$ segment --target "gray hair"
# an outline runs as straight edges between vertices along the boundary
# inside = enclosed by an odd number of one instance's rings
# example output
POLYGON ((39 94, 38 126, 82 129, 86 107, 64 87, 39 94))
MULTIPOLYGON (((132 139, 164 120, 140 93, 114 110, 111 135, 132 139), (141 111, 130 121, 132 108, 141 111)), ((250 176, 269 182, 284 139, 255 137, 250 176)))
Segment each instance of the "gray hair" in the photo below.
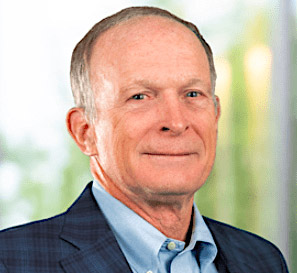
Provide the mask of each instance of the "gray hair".
POLYGON ((84 109, 86 118, 90 120, 94 119, 96 116, 94 95, 90 85, 88 67, 92 52, 93 47, 95 42, 100 35, 111 28, 134 17, 147 16, 161 16, 180 23, 184 25, 194 33, 201 43, 205 50, 209 62, 210 70, 212 93, 213 99, 216 107, 216 102, 214 94, 215 90, 216 74, 214 63, 212 50, 201 34, 198 29, 193 23, 185 21, 165 10, 154 7, 131 7, 122 10, 106 18, 95 24, 92 28, 76 46, 73 52, 71 62, 71 69, 70 73, 72 92, 76 106, 84 109))

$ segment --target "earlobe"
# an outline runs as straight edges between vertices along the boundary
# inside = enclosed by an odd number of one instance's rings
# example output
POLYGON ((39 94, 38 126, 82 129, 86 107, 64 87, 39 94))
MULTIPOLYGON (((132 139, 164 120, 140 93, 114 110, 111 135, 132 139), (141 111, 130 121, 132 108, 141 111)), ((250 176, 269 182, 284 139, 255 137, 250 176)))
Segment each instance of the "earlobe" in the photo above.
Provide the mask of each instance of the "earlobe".
POLYGON ((94 129, 92 125, 88 122, 85 116, 84 111, 82 108, 78 108, 76 107, 69 110, 66 117, 66 123, 68 131, 82 152, 87 155, 90 156, 96 155, 97 153, 96 145, 95 140, 94 129))

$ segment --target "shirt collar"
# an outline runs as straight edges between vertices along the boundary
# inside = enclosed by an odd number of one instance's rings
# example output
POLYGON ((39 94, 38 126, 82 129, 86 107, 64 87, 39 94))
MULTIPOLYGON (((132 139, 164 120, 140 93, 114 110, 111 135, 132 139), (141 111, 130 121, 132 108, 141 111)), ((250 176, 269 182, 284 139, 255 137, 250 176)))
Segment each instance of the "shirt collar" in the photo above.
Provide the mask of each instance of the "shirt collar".
MULTIPOLYGON (((105 191, 98 181, 94 180, 92 190, 96 200, 108 222, 118 242, 120 247, 132 269, 134 269, 137 273, 141 269, 147 268, 148 270, 157 267, 158 258, 158 254, 161 248, 168 240, 168 238, 148 222, 118 200, 105 191), (135 251, 136 249, 140 251, 135 251)), ((193 230, 190 243, 183 251, 189 251, 193 250, 197 242, 203 242, 204 246, 200 250, 201 253, 198 255, 200 266, 203 267, 212 262, 216 256, 217 250, 216 246, 211 234, 200 213, 196 205, 194 203, 194 215, 193 230), (206 254, 208 258, 204 258, 206 254)))

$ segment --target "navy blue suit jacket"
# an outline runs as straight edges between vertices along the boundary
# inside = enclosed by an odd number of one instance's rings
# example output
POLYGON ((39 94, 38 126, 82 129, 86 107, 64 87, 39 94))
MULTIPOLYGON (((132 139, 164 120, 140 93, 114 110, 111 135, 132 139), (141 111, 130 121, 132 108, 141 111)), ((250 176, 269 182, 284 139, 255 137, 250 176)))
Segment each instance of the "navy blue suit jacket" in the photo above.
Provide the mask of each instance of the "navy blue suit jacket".
MULTIPOLYGON (((79 273, 99 272, 104 273, 121 273, 132 272, 113 234, 95 200, 91 190, 91 184, 89 184, 81 195, 69 209, 64 213, 51 218, 8 229, 0 232, 0 272, 19 273, 54 273, 58 272, 79 273)), ((273 244, 257 236, 210 219, 204 218, 213 236, 218 248, 218 255, 215 262, 219 272, 242 273, 273 273, 288 272, 283 256, 273 244)))

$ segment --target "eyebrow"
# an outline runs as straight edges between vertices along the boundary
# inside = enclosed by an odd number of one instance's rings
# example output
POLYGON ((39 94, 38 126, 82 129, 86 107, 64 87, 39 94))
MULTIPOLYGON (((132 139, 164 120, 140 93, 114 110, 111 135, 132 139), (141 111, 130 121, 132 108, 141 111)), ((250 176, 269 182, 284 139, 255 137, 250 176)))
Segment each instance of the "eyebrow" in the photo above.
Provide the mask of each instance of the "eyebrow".
POLYGON ((192 86, 196 84, 202 84, 204 85, 203 81, 201 79, 197 78, 192 78, 183 85, 183 88, 186 88, 192 86))
MULTIPOLYGON (((137 80, 132 83, 122 88, 122 89, 124 92, 139 86, 149 89, 153 90, 157 90, 160 89, 160 85, 159 87, 156 83, 149 80, 137 80)), ((191 79, 181 86, 181 89, 187 88, 192 86, 196 84, 201 84, 205 85, 201 79, 197 78, 191 78, 191 79)))

